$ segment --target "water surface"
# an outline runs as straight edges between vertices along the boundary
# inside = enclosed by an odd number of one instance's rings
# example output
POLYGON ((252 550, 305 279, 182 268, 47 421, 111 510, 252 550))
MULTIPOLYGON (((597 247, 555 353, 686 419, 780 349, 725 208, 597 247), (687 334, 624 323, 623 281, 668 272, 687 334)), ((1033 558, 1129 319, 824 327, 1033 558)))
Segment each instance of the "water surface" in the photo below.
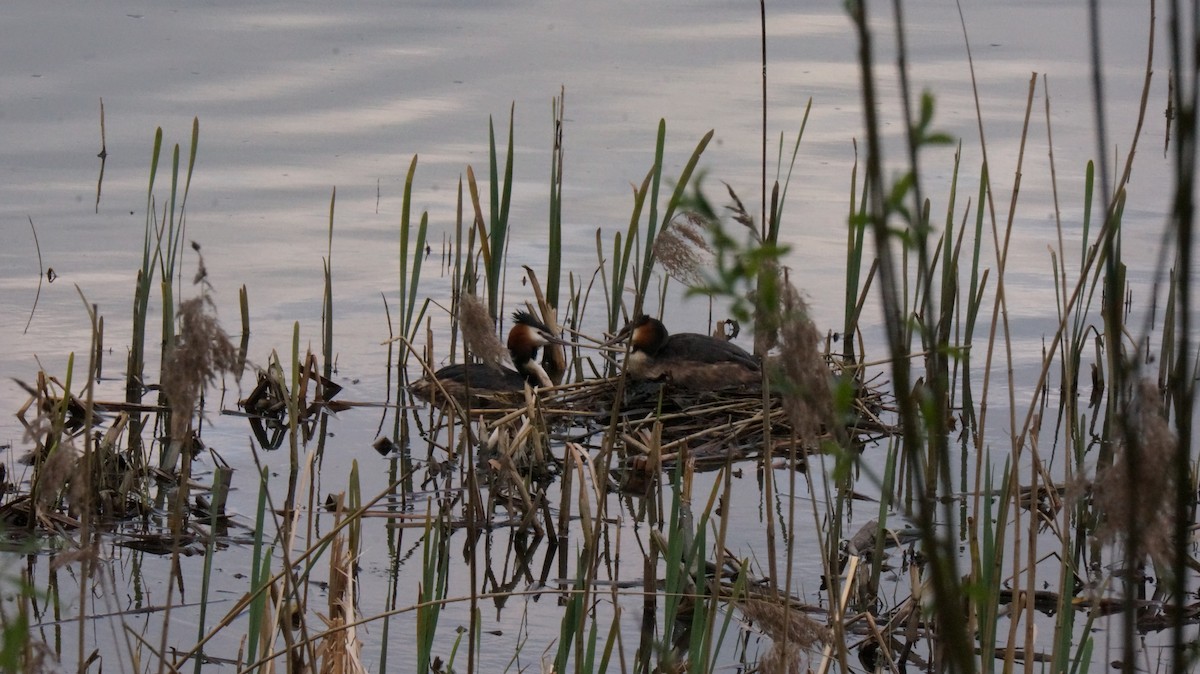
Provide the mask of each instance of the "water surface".
MULTIPOLYGON (((502 143, 514 110, 515 168, 507 301, 527 300, 518 265, 544 268, 553 97, 565 86, 564 265, 587 280, 596 266, 595 230, 608 242, 628 224, 632 188, 649 170, 659 119, 667 124, 666 174, 673 177, 706 131, 716 132, 701 162, 711 197, 722 204, 726 181, 755 213, 760 206, 762 127, 759 16, 750 5, 718 2, 524 3, 354 3, 116 3, 60 8, 18 1, 0 23, 0 221, 0 344, 0 440, 17 456, 28 446, 12 413, 26 398, 10 378, 32 379, 39 365, 62 374, 68 353, 86 353, 89 327, 80 293, 106 317, 106 396, 121 398, 119 378, 129 338, 129 311, 145 222, 148 168, 154 128, 162 127, 166 144, 187 144, 193 116, 201 122, 199 152, 187 210, 187 238, 200 244, 221 318, 237 330, 237 289, 249 288, 253 362, 263 365, 272 349, 289 352, 294 321, 302 342, 319 350, 323 257, 332 259, 338 377, 347 400, 383 401, 387 394, 384 297, 395 307, 401 191, 410 160, 418 154, 414 208, 429 211, 431 248, 420 293, 445 304, 449 286, 435 259, 454 228, 456 192, 468 166, 485 182, 489 117, 502 143), (58 280, 45 285, 27 331, 40 268, 29 220, 36 229, 43 264, 58 280), (98 206, 102 100, 107 158, 98 206), (330 203, 336 189, 332 251, 327 251, 330 203)), ((912 84, 937 98, 936 127, 962 140, 958 220, 975 193, 983 158, 976 95, 1001 225, 1008 216, 1031 77, 1038 77, 1013 224, 1007 284, 1017 366, 1028 376, 1055 321, 1048 246, 1056 244, 1056 212, 1071 251, 1078 249, 1085 163, 1101 151, 1124 156, 1131 140, 1147 52, 1148 10, 1132 3, 1103 2, 1103 68, 1109 136, 1097 142, 1084 3, 964 3, 961 10, 974 61, 974 83, 956 5, 928 0, 905 5, 912 84), (1047 113, 1059 192, 1056 206, 1051 189, 1047 113)), ((812 106, 788 196, 783 232, 795 283, 805 289, 822 330, 840 327, 846 222, 856 150, 864 148, 860 77, 851 22, 828 2, 769 9, 768 160, 772 180, 781 133, 788 153, 810 98, 812 106)), ((1135 304, 1148 303, 1168 204, 1169 163, 1163 158, 1166 45, 1158 45, 1147 114, 1124 219, 1135 304)), ((378 469, 382 460, 369 449, 381 421, 370 413, 351 413, 334 420, 332 445, 319 477, 331 492, 343 489, 351 458, 378 469)), ((900 166, 901 131, 890 15, 876 7, 878 68, 890 166, 900 166)), ((206 437, 244 476, 254 472, 245 425, 214 416, 206 437)), ((944 213, 953 167, 953 147, 922 155, 933 213, 944 213)), ((679 301, 665 317, 676 330, 706 331, 707 306, 679 301)), ((820 571, 813 548, 796 559, 802 592, 816 593, 820 571)), ((387 555, 377 548, 363 565, 367 576, 384 577, 387 555)), ((510 631, 521 616, 512 610, 494 620, 510 631)), ((363 491, 382 489, 383 470, 375 470, 363 491)), ((1002 458, 1009 440, 1001 431, 991 443, 1002 458)), ((198 260, 187 251, 182 276, 189 278, 198 260)), ((529 630, 555 635, 555 618, 529 630)), ((989 235, 984 265, 996 265, 989 235)), ((219 557, 233 571, 245 560, 219 557)), ((364 596, 364 613, 381 610, 364 596)), ((863 321, 878 323, 873 305, 863 321)))

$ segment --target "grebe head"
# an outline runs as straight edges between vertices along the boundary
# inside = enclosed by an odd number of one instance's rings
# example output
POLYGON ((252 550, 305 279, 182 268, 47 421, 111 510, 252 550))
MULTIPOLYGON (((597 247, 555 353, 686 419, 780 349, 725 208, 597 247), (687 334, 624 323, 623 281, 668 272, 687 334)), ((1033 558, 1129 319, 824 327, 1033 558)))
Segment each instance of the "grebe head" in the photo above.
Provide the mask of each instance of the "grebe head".
POLYGON ((663 323, 659 320, 646 315, 642 315, 634 321, 630 339, 634 351, 641 351, 653 356, 665 344, 669 336, 669 332, 663 323))
POLYGON ((623 327, 606 345, 611 345, 629 339, 633 352, 640 352, 653 356, 666 343, 669 333, 663 322, 644 314, 638 316, 623 327))
POLYGON ((549 344, 569 345, 570 343, 555 336, 547 326, 525 311, 517 311, 512 314, 513 325, 508 334, 507 345, 515 367, 524 375, 534 377, 541 386, 551 386, 552 382, 542 365, 536 361, 538 349, 549 344))
POLYGON ((669 334, 662 321, 646 316, 639 316, 621 330, 610 343, 629 339, 630 351, 624 363, 624 370, 633 380, 666 381, 679 388, 697 390, 712 390, 761 382, 760 365, 753 356, 730 342, 705 335, 691 333, 669 334))

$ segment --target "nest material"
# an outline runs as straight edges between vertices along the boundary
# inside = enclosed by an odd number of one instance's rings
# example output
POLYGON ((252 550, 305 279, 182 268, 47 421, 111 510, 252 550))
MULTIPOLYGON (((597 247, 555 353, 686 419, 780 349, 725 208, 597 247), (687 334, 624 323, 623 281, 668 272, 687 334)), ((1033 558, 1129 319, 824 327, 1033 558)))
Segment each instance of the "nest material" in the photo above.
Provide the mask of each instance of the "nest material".
POLYGON ((881 419, 892 407, 878 382, 860 382, 848 375, 834 358, 826 357, 832 379, 848 381, 854 392, 850 409, 839 423, 841 428, 821 428, 814 434, 794 427, 787 397, 773 392, 768 396, 766 409, 760 386, 745 386, 713 391, 693 391, 658 382, 621 381, 620 377, 589 380, 542 390, 504 409, 473 408, 472 413, 481 416, 492 433, 507 426, 518 427, 527 419, 539 416, 554 440, 577 442, 588 450, 599 451, 616 412, 617 422, 615 452, 624 459, 624 467, 642 470, 669 466, 684 457, 698 469, 714 469, 732 462, 762 459, 769 449, 778 456, 816 451, 827 441, 848 442, 857 448, 876 438, 896 433, 893 425, 881 419), (617 405, 618 392, 623 396, 617 405))
MULTIPOLYGON (((653 457, 655 463, 668 466, 685 455, 700 469, 715 468, 732 461, 754 460, 764 457, 769 447, 776 455, 795 449, 818 452, 822 443, 842 437, 857 447, 876 437, 894 434, 894 427, 879 418, 888 406, 879 387, 862 384, 856 386, 850 414, 844 421, 844 433, 822 427, 817 434, 808 434, 793 425, 787 399, 776 393, 769 394, 765 408, 761 388, 745 387, 713 391, 691 391, 651 382, 628 382, 618 418, 622 425, 618 435, 627 460, 640 463, 643 457, 653 457)), ((571 393, 571 399, 556 397, 549 401, 554 407, 574 405, 583 400, 598 401, 601 412, 610 413, 615 398, 618 379, 610 379, 571 393)), ((592 420, 601 438, 609 417, 592 420)))

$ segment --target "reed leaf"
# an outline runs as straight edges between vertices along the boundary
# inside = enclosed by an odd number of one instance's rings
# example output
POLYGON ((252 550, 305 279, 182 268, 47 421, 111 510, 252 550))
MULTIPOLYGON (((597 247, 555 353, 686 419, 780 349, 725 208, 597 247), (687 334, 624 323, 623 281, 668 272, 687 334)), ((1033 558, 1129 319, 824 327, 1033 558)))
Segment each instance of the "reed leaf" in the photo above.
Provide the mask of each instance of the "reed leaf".
POLYGON ((550 188, 549 198, 547 279, 545 292, 547 301, 551 307, 557 309, 559 305, 560 286, 562 259, 562 195, 563 173, 563 140, 565 97, 564 87, 557 98, 552 101, 553 134, 552 139, 550 188))
MULTIPOLYGON (((650 185, 655 174, 653 168, 646 176, 641 185, 634 193, 633 209, 625 237, 624 247, 622 249, 620 234, 617 234, 613 260, 613 279, 609 321, 609 331, 615 333, 619 327, 625 284, 629 269, 630 262, 633 258, 633 246, 639 235, 639 223, 650 185)), ((640 310, 642 293, 638 291, 635 301, 634 315, 640 310)))
MULTIPOLYGON (((269 468, 263 467, 260 472, 259 493, 257 504, 253 544, 251 551, 251 569, 250 578, 252 599, 249 606, 246 644, 246 653, 249 661, 255 661, 260 655, 259 642, 266 618, 268 594, 263 588, 271 577, 271 562, 273 555, 273 546, 265 546, 265 518, 267 505, 269 482, 269 468)), ((264 653, 268 645, 263 644, 264 653)))
POLYGON ((332 247, 334 227, 334 218, 336 199, 336 187, 332 190, 329 209, 327 249, 326 257, 323 262, 322 331, 323 374, 326 379, 332 378, 333 358, 333 299, 332 276, 332 247))
POLYGON ((513 124, 515 113, 515 102, 510 109, 506 158, 503 182, 500 182, 494 125, 491 117, 489 117, 489 164, 490 192, 489 247, 493 255, 487 262, 487 273, 489 310, 494 321, 499 322, 500 292, 500 277, 504 264, 504 252, 507 248, 508 229, 509 225, 508 220, 511 200, 513 167, 513 124))
POLYGON ((651 175, 650 204, 644 246, 644 261, 639 276, 638 292, 635 301, 635 313, 640 312, 648 286, 653 263, 654 242, 657 231, 667 226, 674 216, 675 212, 684 198, 687 187, 700 158, 714 134, 713 130, 708 131, 700 140, 684 167, 667 204, 661 222, 656 220, 659 183, 661 179, 663 148, 665 141, 665 120, 661 120, 656 145, 655 163, 651 175))
POLYGON ((422 579, 418 589, 418 599, 416 635, 417 672, 429 672, 432 660, 432 654, 441 608, 441 602, 446 596, 449 571, 449 557, 446 539, 440 517, 429 513, 426 522, 423 551, 422 579))

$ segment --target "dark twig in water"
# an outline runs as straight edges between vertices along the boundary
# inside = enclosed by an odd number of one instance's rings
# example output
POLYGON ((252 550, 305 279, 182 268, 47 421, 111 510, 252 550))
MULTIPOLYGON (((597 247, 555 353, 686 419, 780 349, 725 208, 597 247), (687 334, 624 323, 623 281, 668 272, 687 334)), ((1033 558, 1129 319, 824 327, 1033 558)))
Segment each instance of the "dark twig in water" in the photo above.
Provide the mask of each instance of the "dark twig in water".
POLYGON ((97 183, 97 189, 95 205, 95 213, 98 213, 99 204, 101 199, 102 185, 107 156, 106 141, 106 137, 103 99, 100 97, 100 120, 101 142, 102 146, 101 150, 97 155, 101 160, 99 175, 97 183))
POLYGON ((42 257, 36 229, 30 216, 29 221, 31 227, 39 264, 39 281, 33 304, 23 334, 27 333, 38 304, 42 283, 42 279, 45 275, 43 265, 42 257))

